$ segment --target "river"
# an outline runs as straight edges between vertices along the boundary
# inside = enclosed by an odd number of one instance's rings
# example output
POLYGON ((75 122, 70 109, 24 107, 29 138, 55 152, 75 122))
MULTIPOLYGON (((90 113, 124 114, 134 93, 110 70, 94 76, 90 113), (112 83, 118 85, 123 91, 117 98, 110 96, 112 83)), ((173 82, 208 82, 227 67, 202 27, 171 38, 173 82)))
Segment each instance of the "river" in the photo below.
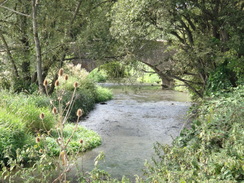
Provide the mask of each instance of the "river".
POLYGON ((134 89, 127 87, 111 87, 114 94, 114 99, 105 103, 96 105, 96 107, 85 120, 81 121, 80 124, 100 134, 102 138, 102 145, 86 153, 77 160, 77 164, 83 167, 83 170, 92 170, 94 167, 94 158, 101 152, 105 152, 105 160, 99 163, 99 168, 100 168, 108 172, 111 176, 119 179, 124 175, 133 180, 135 175, 142 176, 145 160, 150 160, 154 153, 153 144, 157 142, 164 144, 170 144, 175 137, 178 136, 186 121, 186 115, 190 105, 191 105, 189 96, 185 93, 168 90, 155 89, 151 89, 152 87, 149 86, 145 87, 137 87, 134 89))

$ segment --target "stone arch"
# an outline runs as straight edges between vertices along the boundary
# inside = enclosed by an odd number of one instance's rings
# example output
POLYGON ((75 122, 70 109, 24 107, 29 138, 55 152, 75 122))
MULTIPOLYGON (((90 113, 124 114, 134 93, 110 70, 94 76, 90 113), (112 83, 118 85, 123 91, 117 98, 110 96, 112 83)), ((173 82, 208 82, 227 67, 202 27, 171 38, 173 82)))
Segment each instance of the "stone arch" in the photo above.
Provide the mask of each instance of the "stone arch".
MULTIPOLYGON (((166 74, 171 72, 172 68, 172 62, 173 62, 171 58, 172 56, 175 52, 174 51, 170 51, 166 48, 168 48, 167 44, 163 41, 143 41, 138 48, 134 50, 133 54, 136 60, 145 64, 152 68, 158 75, 161 78, 162 82, 162 87, 165 88, 173 88, 174 84, 174 80, 169 76, 166 74)), ((80 58, 73 61, 74 64, 81 64, 83 69, 84 68, 89 72, 98 67, 106 63, 86 58, 81 54, 83 53, 75 53, 77 54, 77 58, 80 58)))

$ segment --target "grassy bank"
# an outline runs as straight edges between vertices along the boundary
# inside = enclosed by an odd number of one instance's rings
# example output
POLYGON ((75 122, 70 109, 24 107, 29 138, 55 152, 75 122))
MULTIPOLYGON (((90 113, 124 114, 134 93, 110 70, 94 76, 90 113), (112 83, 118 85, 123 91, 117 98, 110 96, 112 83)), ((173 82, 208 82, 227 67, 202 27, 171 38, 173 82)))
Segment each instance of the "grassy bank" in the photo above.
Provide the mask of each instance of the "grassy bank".
POLYGON ((108 90, 97 86, 91 81, 85 77, 79 79, 74 75, 70 75, 69 79, 62 77, 59 78, 55 91, 51 96, 41 96, 37 94, 28 95, 23 93, 11 93, 8 91, 1 91, 0 106, 0 169, 1 181, 8 181, 13 177, 18 177, 18 173, 31 179, 32 175, 29 174, 33 171, 39 171, 39 175, 46 176, 47 171, 42 172, 41 167, 44 166, 52 177, 50 170, 56 172, 53 161, 50 157, 58 156, 65 167, 69 161, 68 156, 71 160, 77 153, 86 151, 95 147, 101 144, 101 137, 96 133, 83 127, 78 125, 79 119, 83 116, 87 115, 94 107, 95 103, 103 102, 112 98, 112 93, 108 90), (25 167, 34 163, 34 166, 26 171, 25 167), (18 170, 15 174, 11 174, 13 170, 18 170))

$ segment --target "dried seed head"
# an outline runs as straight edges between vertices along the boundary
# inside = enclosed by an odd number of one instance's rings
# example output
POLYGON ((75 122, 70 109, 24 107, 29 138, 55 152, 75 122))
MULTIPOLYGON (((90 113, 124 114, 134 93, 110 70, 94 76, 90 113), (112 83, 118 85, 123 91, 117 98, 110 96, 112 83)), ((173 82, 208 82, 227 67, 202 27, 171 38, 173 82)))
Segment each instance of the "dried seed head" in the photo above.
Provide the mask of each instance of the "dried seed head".
POLYGON ((41 139, 39 138, 41 137, 36 137, 36 143, 39 143, 41 139))
POLYGON ((45 116, 44 113, 41 113, 39 117, 40 117, 41 120, 43 120, 45 116))
POLYGON ((61 68, 58 73, 58 74, 60 77, 63 76, 64 71, 63 68, 61 68))
POLYGON ((78 83, 76 81, 74 84, 74 88, 77 88, 78 87, 78 83))
POLYGON ((83 142, 82 138, 79 142, 80 142, 81 145, 83 142))
POLYGON ((54 114, 57 114, 58 112, 56 107, 55 106, 52 110, 53 115, 54 114))
POLYGON ((68 75, 65 75, 64 79, 67 81, 68 79, 68 75))
POLYGON ((43 149, 41 149, 40 148, 39 153, 43 153, 43 149))
POLYGON ((56 87, 59 86, 59 81, 57 80, 56 79, 55 84, 56 87))
POLYGON ((61 101, 62 99, 62 97, 58 97, 58 100, 61 101))
POLYGON ((76 115, 79 117, 81 117, 83 113, 84 112, 80 109, 78 109, 76 115))
POLYGON ((49 82, 45 79, 43 82, 43 84, 46 88, 48 84, 48 83, 49 82))
POLYGON ((50 99, 50 104, 53 105, 53 101, 51 100, 50 99))
POLYGON ((69 100, 66 104, 66 106, 70 105, 70 101, 69 100))

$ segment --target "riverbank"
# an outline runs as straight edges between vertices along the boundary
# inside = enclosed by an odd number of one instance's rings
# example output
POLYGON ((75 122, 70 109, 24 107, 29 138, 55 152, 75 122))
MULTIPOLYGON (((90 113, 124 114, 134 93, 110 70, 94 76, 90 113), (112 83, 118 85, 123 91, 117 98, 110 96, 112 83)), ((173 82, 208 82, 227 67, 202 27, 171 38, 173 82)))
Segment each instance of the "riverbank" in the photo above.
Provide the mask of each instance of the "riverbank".
MULTIPOLYGON (((196 116, 192 123, 190 128, 187 128, 181 131, 180 135, 174 140, 172 145, 168 145, 163 143, 157 143, 155 147, 155 152, 157 155, 152 162, 145 164, 145 175, 140 177, 136 176, 129 176, 130 180, 124 177, 119 181, 108 175, 103 171, 96 168, 94 170, 91 174, 90 181, 95 183, 98 179, 102 182, 119 182, 124 183, 135 182, 139 183, 154 182, 214 182, 242 182, 244 179, 243 157, 244 153, 244 125, 243 121, 244 117, 244 109, 243 105, 244 101, 244 87, 240 87, 235 89, 231 89, 227 91, 220 92, 206 99, 197 105, 195 107, 196 116)), ((107 158, 111 158, 111 162, 116 166, 109 168, 112 169, 125 164, 121 163, 116 165, 116 154, 112 154, 107 158)), ((138 142, 138 145, 130 145, 131 149, 139 149, 138 146, 142 142, 138 142)), ((130 169, 130 161, 128 161, 125 167, 125 169, 130 169)), ((140 149, 138 154, 145 154, 145 149, 140 149)), ((114 143, 117 148, 124 145, 120 143, 114 143)), ((128 156, 131 154, 131 151, 126 151, 128 156)), ((106 166, 106 160, 101 167, 106 166)), ((122 106, 118 108, 121 110, 122 106)), ((107 133, 111 133, 109 130, 107 133)), ((129 175, 133 173, 129 172, 129 175)))
POLYGON ((197 106, 197 111, 198 117, 191 123, 191 128, 183 130, 178 138, 173 142, 173 146, 158 144, 156 150, 160 158, 148 167, 147 177, 150 182, 223 182, 242 182, 244 179, 244 158, 244 105, 244 87, 240 85, 240 87, 217 93, 213 96, 205 100, 197 106))
MULTIPOLYGON (((77 124, 81 117, 86 115, 94 108, 95 103, 104 102, 112 97, 111 91, 96 86, 92 81, 85 78, 77 80, 79 82, 72 82, 76 78, 72 78, 68 81, 63 76, 56 81, 55 92, 50 96, 36 94, 16 93, 12 93, 8 91, 0 91, 0 108, 0 182, 6 182, 19 180, 16 182, 30 180, 35 177, 36 181, 44 181, 48 182, 53 179, 51 178, 59 172, 63 181, 64 175, 69 168, 69 160, 76 156, 77 153, 83 152, 93 148, 101 144, 101 139, 98 134, 77 124), (58 162, 51 158, 60 157, 58 162)), ((46 79, 43 86, 48 87, 46 79)))

